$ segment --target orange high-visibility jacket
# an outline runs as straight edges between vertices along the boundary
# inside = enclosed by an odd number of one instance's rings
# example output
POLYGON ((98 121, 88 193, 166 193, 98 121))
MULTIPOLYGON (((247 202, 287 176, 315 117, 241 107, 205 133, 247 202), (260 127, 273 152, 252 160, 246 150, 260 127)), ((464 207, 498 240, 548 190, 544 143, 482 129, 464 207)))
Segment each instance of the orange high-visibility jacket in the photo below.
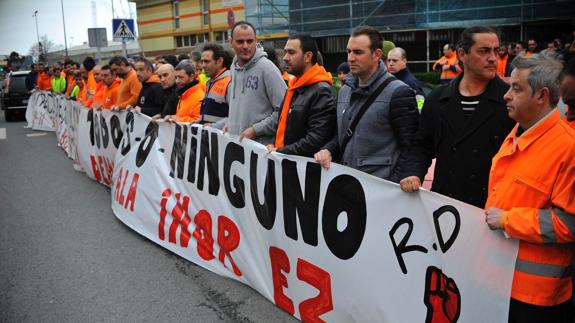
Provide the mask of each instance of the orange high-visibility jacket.
POLYGON ((97 83, 96 87, 96 91, 94 95, 93 104, 94 105, 99 105, 103 106, 104 102, 104 94, 106 86, 103 81, 101 81, 97 83))
POLYGON ((445 56, 442 56, 439 60, 435 62, 433 66, 433 70, 437 70, 436 69, 441 62, 447 61, 447 65, 454 68, 455 70, 454 72, 451 68, 447 70, 441 72, 441 74, 440 78, 443 79, 453 79, 457 77, 461 72, 462 70, 458 60, 456 54, 453 54, 450 59, 445 56))
POLYGON ((497 69, 497 73, 499 76, 499 77, 503 79, 504 78, 506 73, 509 55, 507 53, 503 58, 498 55, 497 56, 498 62, 497 69))
POLYGON ((187 90, 181 95, 177 106, 177 110, 176 114, 178 122, 192 122, 197 121, 200 117, 201 103, 205 95, 205 93, 202 88, 201 83, 198 83, 187 90))
POLYGON ((138 80, 136 72, 134 70, 130 70, 126 76, 122 81, 120 87, 118 91, 118 96, 116 105, 121 108, 124 108, 128 106, 135 106, 140 92, 142 88, 142 84, 138 80))
POLYGON ((486 207, 496 207, 504 210, 501 222, 506 233, 513 238, 520 240, 512 287, 511 297, 523 302, 540 306, 551 306, 563 303, 572 297, 571 266, 575 258, 575 250, 567 244, 575 242, 575 131, 560 119, 560 112, 556 109, 520 136, 516 136, 518 125, 510 133, 493 159, 489 182, 489 194, 486 207))
POLYGON ((110 109, 113 105, 117 105, 118 93, 120 87, 121 81, 120 79, 116 78, 113 83, 109 86, 104 86, 103 95, 103 101, 102 108, 105 109, 110 109))
POLYGON ((72 75, 67 75, 66 77, 66 81, 67 87, 65 95, 70 96, 71 93, 76 85, 76 83, 74 80, 74 76, 72 75))
POLYGON ((40 90, 47 91, 51 91, 52 87, 51 81, 52 79, 53 78, 47 74, 49 73, 43 72, 39 72, 38 75, 37 85, 40 90))
POLYGON ((87 89, 85 83, 84 85, 79 91, 76 98, 76 101, 80 103, 85 106, 85 103, 87 99, 86 94, 87 96, 87 89))

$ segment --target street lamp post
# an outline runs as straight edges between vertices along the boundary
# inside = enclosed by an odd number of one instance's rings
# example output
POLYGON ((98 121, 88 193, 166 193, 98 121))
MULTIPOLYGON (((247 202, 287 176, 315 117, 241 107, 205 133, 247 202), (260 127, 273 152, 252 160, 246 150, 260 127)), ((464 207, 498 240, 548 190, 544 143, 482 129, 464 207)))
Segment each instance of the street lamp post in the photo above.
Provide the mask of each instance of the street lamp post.
POLYGON ((65 24, 64 11, 63 0, 61 0, 62 17, 63 21, 64 40, 65 42, 65 56, 68 57, 67 39, 66 32, 65 24))
POLYGON ((39 49, 38 52, 39 52, 38 57, 39 55, 38 59, 39 61, 42 54, 42 45, 40 41, 38 27, 38 23, 37 18, 38 10, 35 10, 34 14, 36 27, 37 36, 38 44, 39 47, 37 48, 39 49))

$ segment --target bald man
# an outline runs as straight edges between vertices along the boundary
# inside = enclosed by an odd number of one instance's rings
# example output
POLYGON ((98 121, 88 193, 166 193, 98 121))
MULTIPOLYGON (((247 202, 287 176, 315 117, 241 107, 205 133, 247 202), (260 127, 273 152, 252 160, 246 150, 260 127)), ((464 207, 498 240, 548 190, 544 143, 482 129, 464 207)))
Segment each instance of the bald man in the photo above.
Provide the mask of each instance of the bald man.
POLYGON ((164 106, 161 114, 153 116, 154 120, 167 115, 172 115, 176 114, 177 107, 178 97, 175 81, 174 68, 171 64, 167 63, 162 64, 157 68, 156 73, 160 79, 160 83, 163 89, 165 106, 164 106))
POLYGON ((388 70, 398 79, 405 83, 415 91, 417 104, 420 111, 422 107, 424 102, 424 93, 420 84, 418 80, 412 74, 407 66, 407 58, 406 52, 403 48, 397 47, 390 50, 388 54, 387 62, 388 70))

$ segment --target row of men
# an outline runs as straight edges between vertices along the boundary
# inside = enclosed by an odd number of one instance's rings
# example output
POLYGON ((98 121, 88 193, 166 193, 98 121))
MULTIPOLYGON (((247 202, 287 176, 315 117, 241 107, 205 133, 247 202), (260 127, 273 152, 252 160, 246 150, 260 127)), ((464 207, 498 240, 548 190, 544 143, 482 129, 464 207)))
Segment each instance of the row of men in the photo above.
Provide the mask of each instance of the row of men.
MULTIPOLYGON (((294 77, 286 81, 258 44, 255 28, 242 20, 232 28, 230 44, 236 54, 228 70, 219 46, 203 48, 202 57, 203 67, 210 78, 203 93, 194 63, 184 60, 173 69, 171 65, 163 64, 156 71, 164 92, 174 86, 169 75, 174 75, 178 95, 171 107, 167 108, 170 99, 163 99, 162 115, 168 120, 200 122, 237 136, 261 142, 269 151, 312 157, 326 169, 336 162, 396 183, 406 192, 417 192, 433 159, 436 163, 432 190, 486 210, 486 221, 490 228, 504 231, 511 237, 520 240, 511 294, 509 322, 573 322, 571 270, 575 255, 569 244, 575 241, 575 117, 573 108, 563 120, 556 106, 562 93, 564 102, 575 108, 575 61, 570 61, 565 72, 561 63, 544 55, 517 56, 507 85, 497 74, 500 43, 496 30, 482 26, 465 29, 456 47, 457 56, 466 68, 455 79, 430 93, 419 114, 414 92, 409 86, 389 73, 382 58, 382 36, 375 28, 364 26, 354 28, 347 44, 349 74, 337 96, 333 93, 331 76, 318 62, 318 49, 315 40, 307 34, 290 36, 285 46, 283 59, 287 72, 294 77), (200 105, 199 113, 191 115, 189 105, 200 105), (564 88, 560 93, 560 78, 564 88)), ((144 85, 135 102, 121 106, 116 102, 110 108, 137 106, 146 113, 146 105, 149 95, 143 88, 154 76, 152 66, 143 59, 136 62, 136 73, 120 57, 101 67, 100 77, 108 88, 115 82, 108 74, 121 76, 124 83, 132 72, 144 85)))
MULTIPOLYGON (((522 42, 502 43, 498 49, 498 66, 497 73, 500 78, 507 80, 512 70, 512 62, 515 57, 520 56, 528 57, 534 54, 541 54, 560 61, 564 63, 568 62, 570 58, 575 57, 575 42, 567 43, 563 46, 561 40, 557 39, 548 42, 548 47, 540 51, 538 42, 532 38, 527 41, 527 48, 522 42)), ((443 48, 443 56, 433 64, 433 70, 439 71, 442 84, 448 83, 459 75, 462 71, 462 66, 461 61, 457 58, 456 47, 454 44, 445 44, 443 48)))

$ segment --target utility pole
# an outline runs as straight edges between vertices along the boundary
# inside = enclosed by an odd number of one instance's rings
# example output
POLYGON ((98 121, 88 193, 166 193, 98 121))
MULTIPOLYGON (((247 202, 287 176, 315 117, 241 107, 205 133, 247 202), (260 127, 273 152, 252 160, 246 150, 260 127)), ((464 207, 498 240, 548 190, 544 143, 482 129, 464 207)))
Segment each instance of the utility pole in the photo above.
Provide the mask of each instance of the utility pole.
POLYGON ((34 14, 36 26, 37 37, 38 45, 38 61, 40 61, 40 58, 42 54, 42 45, 40 41, 38 27, 38 23, 37 18, 38 10, 35 10, 34 14))
POLYGON ((64 36, 65 46, 65 56, 68 57, 67 39, 66 32, 65 23, 64 8, 63 4, 63 0, 61 0, 61 7, 62 11, 63 25, 64 36))

